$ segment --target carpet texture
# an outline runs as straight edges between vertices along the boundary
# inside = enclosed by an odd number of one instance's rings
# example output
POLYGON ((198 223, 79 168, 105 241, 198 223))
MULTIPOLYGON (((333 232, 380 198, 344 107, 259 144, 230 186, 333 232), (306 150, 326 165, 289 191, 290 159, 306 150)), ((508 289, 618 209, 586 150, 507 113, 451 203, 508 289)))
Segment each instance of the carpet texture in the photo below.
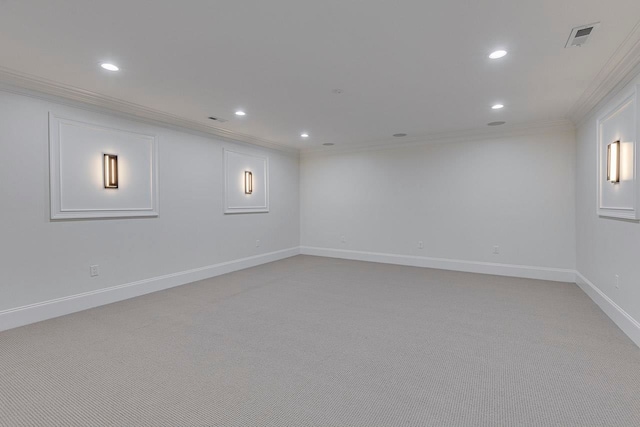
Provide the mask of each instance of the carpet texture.
POLYGON ((640 426, 640 351, 575 284, 550 282, 304 256, 296 257, 0 333, 0 426, 290 426, 640 426))

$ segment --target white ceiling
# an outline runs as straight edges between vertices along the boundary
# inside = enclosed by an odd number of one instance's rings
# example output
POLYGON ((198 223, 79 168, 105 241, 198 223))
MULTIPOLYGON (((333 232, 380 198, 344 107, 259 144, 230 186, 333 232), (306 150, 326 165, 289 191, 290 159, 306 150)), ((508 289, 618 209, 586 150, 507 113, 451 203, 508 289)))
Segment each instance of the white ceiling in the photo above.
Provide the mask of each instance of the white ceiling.
POLYGON ((415 138, 432 134, 486 128, 486 122, 505 120, 509 125, 563 119, 636 26, 640 18, 640 0, 501 0, 463 1, 315 0, 226 1, 120 0, 98 1, 76 0, 0 0, 0 67, 132 103, 205 125, 223 128, 242 139, 244 135, 305 150, 329 141, 345 147, 388 141, 394 133, 404 132, 415 138), (602 22, 588 44, 581 48, 563 48, 573 26, 602 22), (497 48, 507 48, 509 56, 492 62, 486 56, 497 48), (104 72, 98 65, 105 60, 121 66, 119 73, 104 72), (218 125, 206 118, 212 115, 230 120, 218 125), (489 106, 498 101, 506 104, 504 110, 494 111, 489 106), (238 107, 248 112, 243 119, 233 115, 238 107), (310 132, 310 139, 299 138, 302 131, 310 132), (337 87, 345 92, 337 96, 331 92, 337 87))

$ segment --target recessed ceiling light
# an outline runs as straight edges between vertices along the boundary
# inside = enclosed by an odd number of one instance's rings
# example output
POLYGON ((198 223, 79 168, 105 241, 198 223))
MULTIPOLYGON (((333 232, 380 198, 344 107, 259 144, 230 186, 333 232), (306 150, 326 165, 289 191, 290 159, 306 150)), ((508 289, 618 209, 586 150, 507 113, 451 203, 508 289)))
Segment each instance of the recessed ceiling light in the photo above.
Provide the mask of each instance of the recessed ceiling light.
POLYGON ((504 106, 503 104, 496 104, 491 107, 491 108, 495 110, 501 109, 505 107, 504 106))
POLYGON ((244 111, 240 110, 239 110, 234 113, 238 116, 244 116, 247 114, 244 111))
POLYGON ((493 52, 489 55, 490 60, 491 59, 498 59, 503 57, 507 55, 507 51, 503 50, 498 50, 493 52))
POLYGON ((102 63, 101 66, 102 68, 107 70, 110 71, 119 71, 119 67, 113 64, 109 63, 102 63))
POLYGON ((500 126, 505 124, 507 122, 503 121, 494 121, 496 122, 491 122, 486 125, 490 126, 500 126))
POLYGON ((332 146, 335 144, 333 143, 324 143, 321 145, 326 146, 332 146))
POLYGON ((302 133, 300 136, 303 138, 308 138, 309 136, 309 134, 307 133, 302 133))
POLYGON ((392 135, 394 137, 404 137, 408 135, 405 133, 397 133, 392 135))

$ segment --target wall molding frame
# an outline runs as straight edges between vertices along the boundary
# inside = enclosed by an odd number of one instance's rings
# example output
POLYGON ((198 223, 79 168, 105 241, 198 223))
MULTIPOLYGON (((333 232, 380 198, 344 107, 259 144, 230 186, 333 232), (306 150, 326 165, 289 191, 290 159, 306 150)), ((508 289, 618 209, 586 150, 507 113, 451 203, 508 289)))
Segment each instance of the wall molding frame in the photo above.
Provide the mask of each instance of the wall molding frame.
POLYGON ((602 113, 597 119, 596 153, 597 165, 597 213, 600 217, 626 219, 636 221, 640 220, 640 210, 638 205, 640 197, 640 189, 638 185, 638 166, 640 155, 637 149, 640 136, 640 113, 638 109, 638 93, 640 89, 640 85, 634 85, 631 89, 619 95, 615 106, 602 113), (606 146, 616 140, 621 143, 622 154, 633 157, 625 162, 625 158, 621 156, 620 169, 626 166, 628 176, 623 176, 624 168, 621 173, 620 182, 613 184, 607 182, 606 146), (623 117, 626 110, 631 112, 632 118, 627 122, 615 122, 618 118, 623 117), (628 199, 627 193, 631 195, 632 201, 628 199), (620 188, 611 188, 612 184, 620 188), (605 134, 611 135, 608 140, 605 134), (625 146, 629 147, 625 153, 625 146), (613 126, 608 122, 613 121, 613 126), (611 129, 616 129, 613 133, 611 129))
POLYGON ((132 298, 154 292, 221 275, 298 255, 299 247, 294 247, 286 249, 239 259, 165 275, 110 287, 10 309, 0 311, 0 331, 6 330, 49 319, 132 298))
POLYGON ((103 123, 89 122, 82 119, 71 118, 72 114, 61 114, 49 111, 49 147, 50 211, 52 220, 79 219, 93 219, 139 217, 159 217, 158 158, 159 144, 157 135, 145 134, 120 127, 107 126, 103 123), (151 172, 148 191, 149 202, 148 206, 112 208, 96 208, 89 205, 83 207, 67 208, 63 202, 63 184, 64 170, 61 164, 63 140, 61 133, 61 126, 70 126, 101 133, 109 133, 115 139, 121 136, 137 138, 137 143, 149 144, 150 157, 148 166, 151 172))
MULTIPOLYGON (((231 214, 254 213, 269 213, 269 158, 266 156, 246 153, 232 149, 224 148, 223 151, 224 191, 224 214, 231 214), (241 157, 250 162, 259 162, 261 167, 253 171, 255 177, 261 176, 260 185, 255 185, 254 191, 258 190, 264 195, 263 203, 253 204, 248 200, 236 201, 236 203, 232 203, 233 196, 232 181, 230 175, 233 171, 231 170, 230 159, 231 156, 241 157)), ((243 171, 237 170, 237 174, 243 171)), ((249 197, 255 197, 254 194, 249 197)))
POLYGON ((359 251, 314 247, 300 246, 300 254, 363 261, 447 270, 505 276, 575 283, 575 271, 571 269, 566 269, 494 263, 451 259, 426 257, 359 251))
POLYGON ((639 348, 640 346, 640 323, 619 306, 599 289, 580 272, 576 271, 576 283, 600 308, 639 348))

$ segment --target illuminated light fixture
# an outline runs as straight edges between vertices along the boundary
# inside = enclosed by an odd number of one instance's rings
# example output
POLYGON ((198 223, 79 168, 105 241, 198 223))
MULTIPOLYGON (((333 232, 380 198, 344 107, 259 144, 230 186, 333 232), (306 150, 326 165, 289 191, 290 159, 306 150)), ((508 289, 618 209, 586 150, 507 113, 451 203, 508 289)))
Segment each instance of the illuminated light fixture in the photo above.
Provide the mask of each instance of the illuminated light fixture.
POLYGON ((244 171, 244 178, 245 194, 252 194, 253 188, 252 176, 252 172, 248 171, 244 171))
POLYGON ((501 109, 505 107, 504 106, 503 104, 496 104, 491 107, 491 108, 495 110, 501 109))
POLYGON ((118 189, 118 174, 117 155, 104 154, 104 187, 108 189, 118 189))
POLYGON ((102 63, 101 66, 104 69, 110 71, 119 71, 119 67, 113 64, 109 63, 102 63))
POLYGON ((235 112, 235 115, 240 116, 244 116, 247 114, 244 111, 240 110, 239 110, 235 112))
POLYGON ((489 55, 490 60, 491 59, 498 59, 503 57, 507 55, 508 52, 504 50, 498 50, 493 52, 489 55))
POLYGON ((302 133, 301 136, 303 138, 308 138, 309 136, 309 134, 305 132, 306 133, 302 133))
POLYGON ((612 183, 619 183, 620 159, 620 141, 616 141, 608 145, 607 154, 607 180, 612 183))

